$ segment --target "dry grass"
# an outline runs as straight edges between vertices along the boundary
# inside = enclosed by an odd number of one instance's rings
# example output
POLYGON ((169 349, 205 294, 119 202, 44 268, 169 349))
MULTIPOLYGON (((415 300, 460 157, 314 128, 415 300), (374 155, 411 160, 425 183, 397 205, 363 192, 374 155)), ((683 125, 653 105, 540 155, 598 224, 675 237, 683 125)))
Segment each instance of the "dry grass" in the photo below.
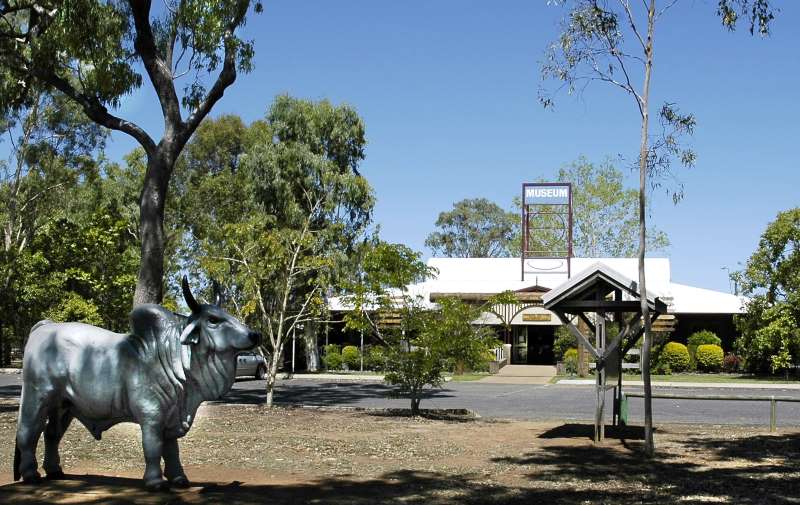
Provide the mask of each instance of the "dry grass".
MULTIPOLYGON (((137 426, 120 424, 96 443, 78 423, 72 426, 62 443, 63 467, 73 478, 36 487, 10 483, 10 457, 5 475, 0 476, 0 503, 268 503, 276 505, 295 503, 346 504, 401 503, 438 504, 528 503, 678 503, 787 504, 800 502, 800 432, 786 431, 773 435, 752 429, 712 426, 661 426, 657 433, 658 457, 646 462, 640 454, 641 432, 635 428, 609 434, 618 437, 598 446, 590 443, 591 425, 485 420, 439 420, 379 415, 367 412, 295 409, 267 409, 257 406, 204 406, 194 428, 181 442, 182 459, 195 488, 161 494, 147 494, 139 481, 143 465, 137 426)), ((0 454, 12 455, 16 413, 7 405, 0 410, 0 454)))

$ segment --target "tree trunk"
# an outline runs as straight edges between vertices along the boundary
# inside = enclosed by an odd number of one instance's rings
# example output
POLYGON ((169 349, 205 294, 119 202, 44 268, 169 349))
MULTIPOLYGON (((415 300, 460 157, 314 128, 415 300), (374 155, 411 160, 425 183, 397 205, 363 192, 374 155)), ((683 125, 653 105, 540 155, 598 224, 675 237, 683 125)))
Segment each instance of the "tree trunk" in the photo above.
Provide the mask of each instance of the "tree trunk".
POLYGON ((266 380, 266 407, 273 407, 274 386, 275 387, 277 373, 279 365, 282 359, 283 347, 279 346, 271 357, 266 380))
POLYGON ((647 299, 645 269, 646 239, 646 179, 648 167, 649 97, 649 89, 652 70, 653 54, 653 37, 655 17, 655 0, 650 0, 648 15, 648 34, 645 52, 645 75, 643 87, 641 112, 642 110, 641 139, 639 161, 639 236, 638 267, 639 287, 642 317, 644 324, 644 333, 641 359, 642 363, 642 374, 644 386, 644 397, 645 451, 646 455, 651 457, 654 453, 654 447, 652 417, 652 392, 650 372, 650 352, 652 341, 651 323, 647 299))
POLYGON ((308 371, 319 371, 320 363, 319 349, 317 343, 317 333, 318 325, 312 322, 307 322, 304 328, 303 339, 305 345, 306 363, 308 371))
POLYGON ((420 409, 419 407, 420 403, 420 399, 421 398, 412 396, 411 399, 411 415, 414 416, 419 416, 420 414, 420 409))
POLYGON ((164 255, 165 249, 164 216, 168 186, 173 163, 160 154, 148 155, 148 164, 140 199, 140 217, 139 230, 141 245, 141 260, 136 288, 133 301, 135 306, 148 303, 161 303, 163 298, 164 255))

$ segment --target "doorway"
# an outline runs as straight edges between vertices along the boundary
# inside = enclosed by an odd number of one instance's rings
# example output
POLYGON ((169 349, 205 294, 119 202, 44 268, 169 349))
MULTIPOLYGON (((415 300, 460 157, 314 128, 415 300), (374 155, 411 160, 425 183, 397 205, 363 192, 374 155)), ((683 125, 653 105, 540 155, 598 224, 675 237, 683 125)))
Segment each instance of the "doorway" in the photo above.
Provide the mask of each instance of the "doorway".
POLYGON ((553 351, 553 347, 555 334, 555 326, 545 325, 519 325, 512 328, 512 343, 511 364, 547 365, 551 365, 555 364, 555 359, 553 351))

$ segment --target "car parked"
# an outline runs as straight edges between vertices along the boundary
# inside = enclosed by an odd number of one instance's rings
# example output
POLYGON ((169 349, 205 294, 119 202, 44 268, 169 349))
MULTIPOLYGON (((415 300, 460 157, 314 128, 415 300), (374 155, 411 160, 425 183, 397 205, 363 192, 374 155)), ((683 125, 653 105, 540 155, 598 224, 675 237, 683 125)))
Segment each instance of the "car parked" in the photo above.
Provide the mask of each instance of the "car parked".
POLYGON ((262 380, 266 379, 267 371, 267 362, 264 356, 257 352, 249 351, 240 353, 237 357, 236 377, 242 377, 247 376, 262 380))

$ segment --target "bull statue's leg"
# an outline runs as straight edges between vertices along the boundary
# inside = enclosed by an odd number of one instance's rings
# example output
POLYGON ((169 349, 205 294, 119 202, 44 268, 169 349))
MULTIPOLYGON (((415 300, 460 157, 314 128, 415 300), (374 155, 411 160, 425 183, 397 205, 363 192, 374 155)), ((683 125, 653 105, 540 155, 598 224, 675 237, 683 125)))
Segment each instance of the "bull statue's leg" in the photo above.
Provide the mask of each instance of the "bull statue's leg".
POLYGON ((185 474, 180 461, 179 453, 178 438, 168 438, 164 440, 163 454, 165 465, 165 475, 170 484, 176 487, 189 487, 189 481, 185 474))
POLYGON ((163 427, 159 424, 146 423, 141 425, 142 436, 142 440, 145 462, 145 470, 143 478, 146 487, 150 490, 164 490, 168 488, 168 483, 163 479, 161 467, 161 461, 163 453, 163 427))
POLYGON ((63 479, 64 474, 60 464, 60 458, 58 449, 60 441, 67 430, 73 418, 69 411, 62 409, 56 412, 50 414, 44 433, 45 447, 43 466, 48 480, 63 479))
POLYGON ((21 398, 16 438, 16 451, 18 451, 18 459, 15 454, 15 479, 21 476, 23 481, 33 483, 41 481, 41 477, 37 470, 36 449, 45 424, 52 389, 42 385, 33 385, 29 380, 23 384, 23 389, 21 398))

